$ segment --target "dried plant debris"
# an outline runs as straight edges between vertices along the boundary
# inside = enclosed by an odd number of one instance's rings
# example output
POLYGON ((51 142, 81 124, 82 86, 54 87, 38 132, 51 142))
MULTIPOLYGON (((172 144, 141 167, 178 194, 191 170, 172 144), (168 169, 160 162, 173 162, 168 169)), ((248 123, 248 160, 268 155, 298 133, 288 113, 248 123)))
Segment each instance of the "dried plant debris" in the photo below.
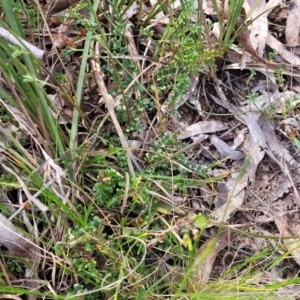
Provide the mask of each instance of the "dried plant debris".
POLYGON ((221 155, 222 158, 228 158, 234 160, 239 160, 245 158, 246 154, 240 151, 238 151, 234 150, 230 147, 222 140, 216 136, 214 135, 213 134, 210 138, 210 141, 212 145, 214 145, 221 155))
POLYGON ((299 16, 300 12, 300 1, 298 0, 292 0, 289 5, 289 10, 287 20, 285 33, 286 41, 288 46, 298 46, 299 42, 300 24, 299 16))
POLYGON ((249 27, 250 34, 249 37, 251 44, 253 48, 259 57, 263 58, 265 50, 266 41, 268 33, 268 25, 267 16, 269 12, 267 9, 265 0, 257 2, 258 1, 249 0, 244 2, 244 7, 248 6, 245 12, 250 15, 251 20, 251 24, 249 27))
POLYGON ((224 231, 216 238, 216 237, 209 239, 200 247, 196 261, 197 262, 193 268, 195 285, 200 287, 202 283, 203 284, 207 283, 211 278, 211 274, 214 267, 215 261, 220 251, 230 244, 232 242, 236 235, 232 233, 224 231))
POLYGON ((178 137, 180 139, 184 139, 188 138, 202 134, 209 133, 214 133, 219 131, 223 131, 229 128, 228 127, 225 123, 224 123, 220 121, 201 121, 199 122, 191 125, 186 128, 185 129, 178 137))
MULTIPOLYGON (((41 257, 40 254, 40 249, 35 243, 35 242, 24 236, 21 232, 21 230, 19 230, 4 216, 0 213, 0 246, 3 246, 7 249, 7 253, 3 254, 5 255, 13 257, 18 260, 21 260, 21 262, 25 267, 25 278, 29 279, 28 283, 28 287, 34 289, 40 286, 39 282, 35 280, 41 257)), ((38 297, 31 295, 28 299, 33 300, 38 297)))

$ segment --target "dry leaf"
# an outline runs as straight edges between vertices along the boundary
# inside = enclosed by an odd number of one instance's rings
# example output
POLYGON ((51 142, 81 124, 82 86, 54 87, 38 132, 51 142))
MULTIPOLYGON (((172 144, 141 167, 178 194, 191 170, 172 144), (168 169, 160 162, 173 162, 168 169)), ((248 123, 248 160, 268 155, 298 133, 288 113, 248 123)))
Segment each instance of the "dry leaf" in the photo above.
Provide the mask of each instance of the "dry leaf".
POLYGON ((290 284, 290 285, 279 288, 275 293, 276 296, 277 294, 278 299, 294 300, 299 299, 300 290, 300 286, 295 284, 295 285, 290 284))
MULTIPOLYGON (((127 9, 126 10, 123 14, 122 17, 123 20, 127 20, 131 18, 137 13, 139 8, 136 2, 134 2, 136 1, 132 2, 131 6, 127 9)), ((142 2, 142 6, 144 7, 145 6, 144 2, 142 2)))
POLYGON ((252 182, 255 180, 256 170, 258 165, 263 158, 265 154, 265 150, 264 150, 267 146, 263 132, 258 124, 254 119, 244 115, 244 120, 248 127, 250 135, 250 142, 247 147, 247 151, 250 159, 249 163, 246 167, 242 175, 241 166, 235 170, 233 169, 231 172, 231 178, 226 184, 228 192, 228 197, 227 201, 224 205, 219 208, 215 209, 212 213, 212 215, 219 220, 228 220, 236 210, 240 208, 244 201, 245 189, 248 185, 248 181, 252 182))
POLYGON ((129 146, 132 150, 136 150, 140 149, 143 144, 141 141, 135 140, 129 140, 127 141, 129 146))
MULTIPOLYGON (((0 213, 0 245, 6 247, 8 251, 9 256, 24 259, 25 271, 25 276, 30 279, 34 278, 34 276, 38 273, 37 270, 40 260, 40 252, 38 247, 31 241, 22 234, 20 232, 7 218, 0 213)), ((36 282, 34 281, 30 284, 33 289, 36 287, 36 282)), ((35 299, 36 297, 32 295, 31 299, 35 299)))
MULTIPOLYGON (((165 16, 165 15, 163 11, 160 11, 160 12, 154 15, 154 19, 160 23, 167 24, 169 23, 169 18, 165 16)), ((156 0, 150 0, 150 2, 153 8, 154 5, 155 6, 158 1, 156 0)))
POLYGON ((191 125, 186 128, 178 137, 178 139, 184 139, 201 134, 208 133, 213 133, 219 131, 227 130, 228 126, 223 122, 219 121, 201 121, 199 122, 191 125))
POLYGON ((280 94, 280 96, 277 100, 275 111, 277 113, 287 112, 288 111, 294 109, 297 104, 300 103, 300 99, 299 95, 292 91, 287 90, 280 94))
POLYGON ((300 171, 298 162, 294 159, 287 149, 280 143, 279 142, 276 136, 273 125, 270 122, 265 115, 261 115, 258 121, 262 129, 269 148, 274 155, 279 158, 279 161, 284 161, 289 165, 296 167, 296 170, 300 171))
POLYGON ((281 42, 279 41, 269 32, 267 38, 267 45, 278 52, 285 60, 293 65, 300 66, 300 58, 289 51, 285 49, 285 48, 281 42))
POLYGON ((288 226, 288 220, 286 216, 278 215, 274 215, 274 221, 280 233, 280 237, 291 237, 291 239, 284 239, 282 242, 291 254, 291 255, 297 264, 300 265, 300 244, 299 239, 295 238, 295 235, 299 232, 294 232, 290 226, 288 226))
POLYGON ((249 36, 251 44, 253 48, 256 52, 258 56, 263 58, 264 53, 265 49, 266 41, 268 33, 268 23, 266 5, 266 1, 264 0, 256 1, 258 0, 248 0, 248 2, 250 6, 253 11, 251 13, 251 18, 254 20, 251 25, 249 29, 250 29, 250 36, 249 36))
POLYGON ((195 265, 195 272, 194 279, 195 283, 201 285, 209 281, 211 272, 215 262, 217 256, 220 251, 232 242, 236 235, 232 232, 223 231, 217 238, 213 237, 206 241, 200 248, 198 254, 198 258, 195 258, 201 261, 195 265), (207 256, 207 249, 209 249, 212 248, 211 254, 207 256), (203 255, 203 260, 202 258, 203 255))
POLYGON ((266 8, 268 15, 271 11, 271 10, 280 4, 283 3, 283 0, 269 0, 267 4, 266 3, 266 8))
POLYGON ((286 125, 290 125, 294 127, 298 130, 300 131, 300 120, 296 117, 292 117, 285 119, 279 122, 282 124, 286 125))
POLYGON ((287 20, 285 34, 287 45, 292 46, 297 46, 299 43, 300 20, 299 16, 300 14, 300 0, 292 0, 289 6, 289 12, 287 20))
POLYGON ((67 46, 68 42, 68 32, 69 32, 73 22, 71 21, 73 20, 65 20, 58 28, 57 35, 53 36, 53 44, 52 48, 55 49, 55 48, 60 49, 62 49, 67 46))
POLYGON ((214 145, 223 158, 228 158, 234 160, 239 160, 245 158, 246 154, 240 151, 233 150, 232 148, 231 148, 223 141, 216 136, 214 135, 212 135, 210 139, 211 144, 214 145))
POLYGON ((225 203, 221 206, 215 209, 211 214, 216 220, 221 221, 226 221, 240 208, 244 201, 245 189, 248 185, 248 181, 249 175, 247 172, 240 178, 240 166, 237 170, 233 167, 231 171, 231 176, 226 184, 226 191, 228 196, 225 203))
POLYGON ((247 148, 248 152, 250 156, 250 163, 247 169, 247 172, 249 172, 249 179, 252 183, 255 179, 255 176, 257 167, 260 162, 263 158, 265 154, 265 150, 267 146, 265 138, 264 133, 257 122, 252 118, 247 116, 244 116, 244 120, 249 130, 250 136, 250 142, 247 148))
POLYGON ((234 150, 238 148, 243 143, 245 139, 245 135, 247 131, 247 128, 245 128, 241 130, 236 137, 233 142, 233 145, 230 147, 234 150))
MULTIPOLYGON (((211 0, 203 0, 202 7, 203 10, 205 14, 210 16, 218 14, 217 13, 215 7, 212 2, 211 0)), ((221 0, 217 0, 216 3, 220 11, 222 9, 222 5, 220 1, 221 0)))
POLYGON ((69 7, 70 6, 74 6, 81 0, 59 0, 54 2, 50 1, 50 2, 52 6, 50 12, 50 14, 54 14, 63 10, 69 7))
POLYGON ((181 0, 174 0, 176 1, 172 1, 171 5, 173 10, 179 9, 181 6, 181 0))

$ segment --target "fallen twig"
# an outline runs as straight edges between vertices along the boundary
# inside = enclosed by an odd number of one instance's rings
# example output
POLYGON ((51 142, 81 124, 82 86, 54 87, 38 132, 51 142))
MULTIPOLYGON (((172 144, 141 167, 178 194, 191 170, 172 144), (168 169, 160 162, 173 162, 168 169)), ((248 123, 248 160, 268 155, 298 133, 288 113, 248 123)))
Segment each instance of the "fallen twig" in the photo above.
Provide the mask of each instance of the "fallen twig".
POLYGON ((45 51, 38 48, 26 41, 20 38, 17 38, 7 30, 3 28, 0 27, 0 36, 12 44, 13 44, 22 48, 30 51, 36 58, 41 59, 43 58, 45 51))

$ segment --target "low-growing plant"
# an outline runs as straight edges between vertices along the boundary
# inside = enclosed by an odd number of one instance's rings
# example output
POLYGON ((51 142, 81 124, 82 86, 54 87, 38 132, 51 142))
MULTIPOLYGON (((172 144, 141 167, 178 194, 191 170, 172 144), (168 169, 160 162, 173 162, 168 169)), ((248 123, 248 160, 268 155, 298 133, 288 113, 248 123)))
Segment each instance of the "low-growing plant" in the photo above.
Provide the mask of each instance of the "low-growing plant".
POLYGON ((284 88, 285 78, 284 80, 283 73, 283 69, 281 68, 277 68, 274 73, 275 78, 278 83, 279 87, 284 88))

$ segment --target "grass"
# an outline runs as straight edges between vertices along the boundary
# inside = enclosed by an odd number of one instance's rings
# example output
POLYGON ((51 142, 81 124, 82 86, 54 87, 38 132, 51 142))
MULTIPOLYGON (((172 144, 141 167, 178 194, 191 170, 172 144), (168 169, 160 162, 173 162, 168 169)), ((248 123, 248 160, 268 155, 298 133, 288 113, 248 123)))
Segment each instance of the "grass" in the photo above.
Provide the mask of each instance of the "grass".
MULTIPOLYGON (((200 214, 196 214, 182 204, 193 193, 205 185, 213 187, 230 173, 211 176, 211 170, 224 162, 217 160, 208 165, 201 165, 191 159, 193 147, 177 140, 179 119, 178 110, 180 100, 190 87, 190 74, 215 77, 217 69, 216 60, 224 55, 243 28, 234 28, 242 10, 242 1, 230 1, 229 16, 225 16, 213 0, 221 27, 219 40, 215 47, 209 37, 210 24, 204 17, 202 1, 198 1, 197 21, 193 23, 188 16, 195 11, 194 1, 182 1, 182 12, 174 12, 170 1, 158 1, 143 18, 142 1, 139 2, 134 33, 155 44, 150 61, 140 60, 130 49, 130 32, 123 18, 126 12, 135 1, 110 1, 111 16, 106 9, 97 11, 98 1, 88 4, 79 4, 68 11, 78 33, 83 27, 87 32, 83 42, 73 41, 59 53, 58 59, 66 65, 73 59, 78 61, 76 84, 67 81, 64 68, 61 74, 54 74, 29 53, 0 40, 0 63, 1 79, 0 96, 1 168, 0 185, 2 198, 0 212, 8 218, 16 212, 7 203, 22 210, 12 221, 32 241, 40 247, 39 266, 30 277, 34 284, 23 282, 17 284, 17 278, 24 278, 25 267, 21 257, 10 257, 9 253, 3 251, 0 267, 0 289, 3 294, 22 295, 43 299, 279 299, 275 292, 282 286, 299 283, 297 278, 272 284, 259 284, 264 272, 273 270, 286 258, 283 254, 275 258, 268 244, 252 257, 225 267, 216 279, 204 283, 195 278, 195 270, 210 258, 213 252, 218 251, 218 236, 232 231, 241 236, 247 235, 267 240, 278 240, 276 236, 258 236, 247 231, 228 227, 200 214), (116 105, 112 113, 106 113, 103 106, 91 117, 86 116, 82 104, 87 97, 97 97, 97 92, 92 95, 86 90, 95 86, 94 72, 104 77, 108 92, 116 105), (73 111, 72 117, 61 123, 53 112, 64 115, 48 97, 55 92, 73 111), (171 17, 160 37, 153 29, 150 22, 160 11, 171 17), (206 228, 213 226, 217 229, 216 239, 209 239, 206 249, 199 254, 199 247, 204 244, 206 228), (136 149, 121 142, 136 139, 140 135, 146 136, 144 144, 136 149), (27 197, 36 193, 36 198, 44 205, 39 208, 33 200, 29 209, 24 206, 27 197), (101 71, 89 70, 93 58, 100 65, 101 71), (167 127, 177 123, 178 129, 171 134, 167 127), (82 16, 82 9, 86 9, 90 14, 82 16), (267 264, 258 264, 270 256, 267 264), (224 18, 229 20, 225 28, 224 18), (5 195, 13 195, 8 201, 5 195)), ((17 36, 24 39, 29 31, 43 40, 41 21, 46 19, 43 10, 38 6, 10 1, 0 1, 1 12, 5 16, 0 24, 17 36), (25 12, 31 9, 29 24, 25 12)))

